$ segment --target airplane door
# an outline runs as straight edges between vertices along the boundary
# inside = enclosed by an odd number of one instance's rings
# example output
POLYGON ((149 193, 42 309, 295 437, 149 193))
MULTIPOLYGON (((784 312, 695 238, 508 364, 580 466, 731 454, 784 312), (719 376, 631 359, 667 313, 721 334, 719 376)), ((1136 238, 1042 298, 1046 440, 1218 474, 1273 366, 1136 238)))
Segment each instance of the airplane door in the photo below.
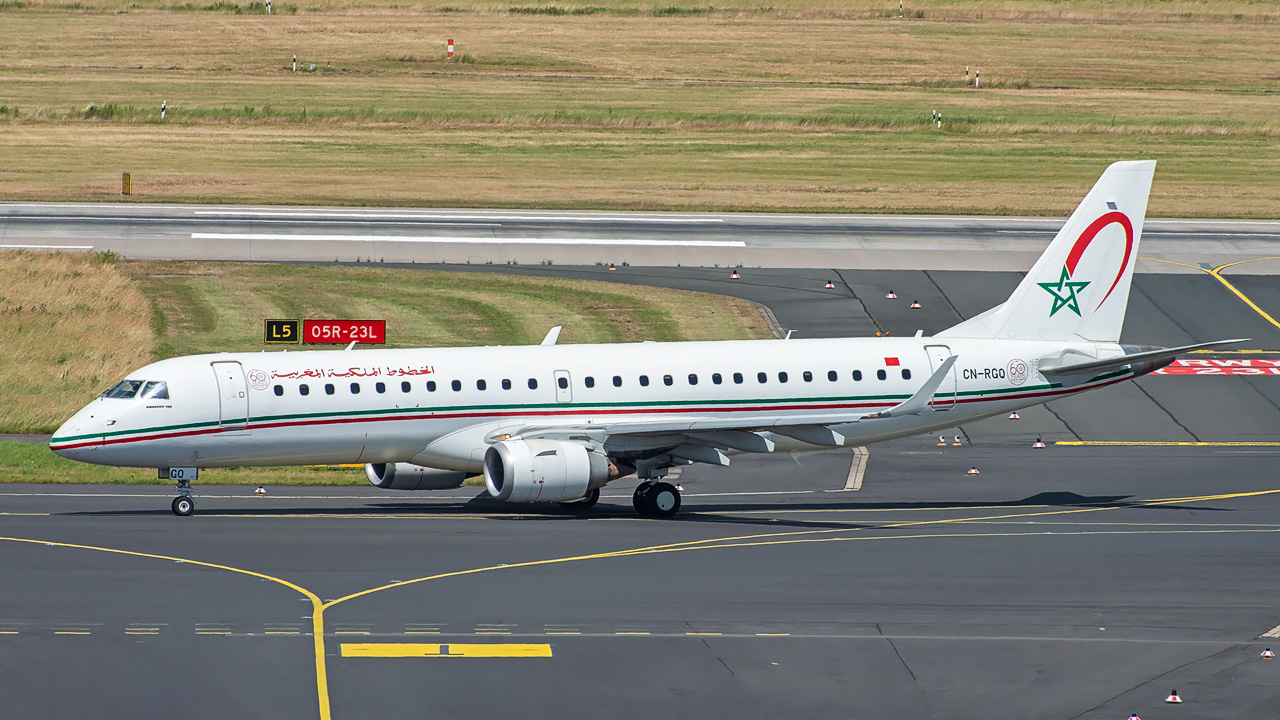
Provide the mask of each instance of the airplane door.
MULTIPOLYGON (((934 397, 934 409, 940 411, 951 410, 955 403, 957 388, 957 370, 954 366, 944 379, 934 397)), ((953 355, 949 347, 944 345, 928 345, 924 347, 928 354, 931 366, 931 372, 936 371, 946 359, 953 355)))
POLYGON ((571 379, 568 371, 564 370, 554 371, 554 379, 556 391, 556 400, 560 403, 568 403, 572 401, 571 379))
POLYGON ((246 380, 241 364, 237 362, 213 362, 212 366, 218 383, 220 404, 220 427, 242 430, 246 425, 248 416, 248 397, 246 380))

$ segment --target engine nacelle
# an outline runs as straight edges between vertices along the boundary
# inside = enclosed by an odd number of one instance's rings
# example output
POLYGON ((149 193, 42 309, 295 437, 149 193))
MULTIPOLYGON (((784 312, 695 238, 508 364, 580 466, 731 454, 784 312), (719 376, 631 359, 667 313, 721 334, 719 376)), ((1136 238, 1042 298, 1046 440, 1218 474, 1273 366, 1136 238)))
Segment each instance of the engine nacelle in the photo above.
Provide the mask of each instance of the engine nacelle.
POLYGON ((410 491, 450 489, 460 487, 470 474, 462 471, 446 470, 405 463, 365 464, 366 475, 372 484, 381 489, 410 491))
POLYGON ((495 443, 487 450, 484 461, 484 474, 487 490, 493 498, 513 502, 566 502, 581 498, 590 490, 601 487, 620 474, 603 453, 590 451, 582 444, 552 440, 532 439, 528 440, 506 440, 495 443))

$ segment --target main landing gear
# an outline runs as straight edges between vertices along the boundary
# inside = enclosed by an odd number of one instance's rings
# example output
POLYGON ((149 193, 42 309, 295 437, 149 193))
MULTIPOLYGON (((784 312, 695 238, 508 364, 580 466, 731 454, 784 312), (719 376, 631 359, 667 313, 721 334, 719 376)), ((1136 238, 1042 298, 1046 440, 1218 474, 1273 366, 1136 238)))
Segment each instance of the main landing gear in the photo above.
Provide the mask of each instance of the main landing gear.
POLYGON ((195 504, 192 487, 189 480, 180 479, 176 488, 180 496, 175 498, 171 504, 171 508, 174 514, 180 516, 190 516, 194 512, 195 504))
POLYGON ((633 505, 638 513, 643 516, 665 518, 674 516, 679 510, 681 503, 681 496, 679 491, 672 483, 648 481, 639 485, 633 494, 633 505))

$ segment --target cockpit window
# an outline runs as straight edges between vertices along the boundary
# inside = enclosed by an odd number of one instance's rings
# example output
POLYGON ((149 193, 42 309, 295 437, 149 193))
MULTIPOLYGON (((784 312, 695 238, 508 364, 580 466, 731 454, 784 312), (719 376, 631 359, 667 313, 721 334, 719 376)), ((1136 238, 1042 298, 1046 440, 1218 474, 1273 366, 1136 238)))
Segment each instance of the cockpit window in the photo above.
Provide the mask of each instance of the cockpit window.
POLYGON ((169 399, 169 396, 166 382, 156 381, 148 381, 142 390, 141 397, 145 399, 169 399))
POLYGON ((140 380, 123 380, 102 395, 106 398, 116 398, 125 399, 134 398, 138 393, 144 382, 140 380))

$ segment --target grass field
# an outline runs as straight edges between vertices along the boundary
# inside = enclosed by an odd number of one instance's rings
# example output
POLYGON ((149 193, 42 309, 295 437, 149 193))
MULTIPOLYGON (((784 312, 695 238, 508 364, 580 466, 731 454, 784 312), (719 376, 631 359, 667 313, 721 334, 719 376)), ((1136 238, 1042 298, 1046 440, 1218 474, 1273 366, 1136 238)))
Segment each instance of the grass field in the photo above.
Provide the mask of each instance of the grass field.
POLYGON ((552 325, 563 324, 562 343, 736 339, 771 337, 768 326, 754 305, 720 296, 601 283, 500 275, 388 269, 376 266, 312 266, 124 261, 106 261, 95 256, 16 253, 0 253, 0 338, 6 358, 0 370, 0 433, 49 433, 81 406, 136 368, 154 359, 202 352, 262 350, 263 318, 386 318, 389 347, 526 344, 539 342, 552 325))
POLYGON ((942 212, 1063 214, 1108 161, 1149 157, 1162 161, 1150 210, 1155 215, 1280 217, 1280 2, 912 2, 904 19, 886 5, 805 0, 783 4, 647 5, 608 0, 587 4, 317 2, 268 18, 253 8, 187 11, 170 2, 117 4, 93 1, 72 6, 38 2, 1 4, 0 132, 0 199, 118 200, 120 171, 134 172, 135 200, 399 205, 942 212), (982 72, 982 88, 965 85, 965 67, 982 72), (459 55, 451 62, 443 56, 445 40, 455 38, 459 55), (943 128, 928 121, 934 109, 943 113, 943 128), (290 71, 295 53, 304 71, 290 71))

